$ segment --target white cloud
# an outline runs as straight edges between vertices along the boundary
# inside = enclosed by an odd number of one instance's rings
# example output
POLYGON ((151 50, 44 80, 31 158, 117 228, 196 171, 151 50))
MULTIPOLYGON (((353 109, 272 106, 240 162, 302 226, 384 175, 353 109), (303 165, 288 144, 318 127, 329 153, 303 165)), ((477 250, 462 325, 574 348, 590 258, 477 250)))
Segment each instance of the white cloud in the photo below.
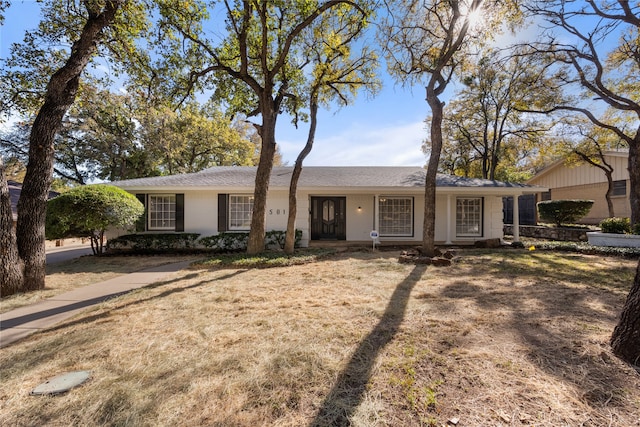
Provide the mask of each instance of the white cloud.
MULTIPOLYGON (((319 135, 316 139, 313 149, 303 164, 309 166, 423 166, 426 162, 426 158, 421 149, 422 142, 425 138, 426 134, 424 121, 405 123, 381 127, 356 125, 350 126, 336 133, 326 136, 319 135)), ((297 142, 287 139, 277 140, 285 161, 292 165, 299 152, 303 148, 306 137, 297 142)))

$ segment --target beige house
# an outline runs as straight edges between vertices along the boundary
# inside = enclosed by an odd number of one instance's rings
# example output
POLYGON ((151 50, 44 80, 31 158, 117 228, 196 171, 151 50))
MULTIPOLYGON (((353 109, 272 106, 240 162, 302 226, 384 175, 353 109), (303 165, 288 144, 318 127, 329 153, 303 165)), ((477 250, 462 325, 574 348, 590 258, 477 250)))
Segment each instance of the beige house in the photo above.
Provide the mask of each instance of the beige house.
MULTIPOLYGON (((541 194, 542 200, 579 199, 593 200, 594 204, 588 215, 580 221, 586 224, 597 224, 603 219, 609 216, 605 195, 607 190, 607 182, 605 174, 600 168, 584 163, 573 166, 567 166, 563 160, 559 160, 544 169, 526 183, 548 188, 550 192, 541 194)), ((615 216, 630 217, 629 188, 629 175, 627 167, 628 157, 628 151, 609 151, 604 153, 606 162, 612 166, 614 184, 612 200, 615 216)))
MULTIPOLYGON (((372 235, 378 237, 381 243, 416 243, 422 241, 423 227, 425 169, 419 167, 304 167, 298 183, 296 228, 303 231, 301 246, 307 246, 310 242, 324 240, 343 240, 353 242, 371 242, 372 235)), ((146 216, 141 233, 189 232, 209 236, 224 232, 249 232, 253 205, 253 196, 256 167, 215 167, 197 173, 127 180, 112 183, 136 196, 146 206, 146 216)), ((436 206, 436 242, 442 244, 471 244, 476 241, 503 237, 503 198, 537 193, 548 189, 527 185, 443 175, 437 177, 436 206)), ((266 230, 286 230, 288 210, 288 190, 293 167, 274 167, 271 176, 266 211, 266 230)))

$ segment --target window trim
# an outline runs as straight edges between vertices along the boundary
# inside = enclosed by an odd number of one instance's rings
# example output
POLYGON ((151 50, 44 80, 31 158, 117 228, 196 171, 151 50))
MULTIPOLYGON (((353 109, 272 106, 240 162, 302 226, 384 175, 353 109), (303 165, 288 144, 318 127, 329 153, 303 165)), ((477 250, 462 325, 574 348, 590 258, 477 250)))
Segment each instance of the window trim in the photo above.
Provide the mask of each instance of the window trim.
POLYGON ((475 238, 484 236, 484 219, 485 215, 484 208, 484 197, 480 196, 461 196, 456 198, 455 221, 456 237, 469 238, 475 238), (480 205, 479 208, 478 229, 478 233, 474 233, 466 232, 462 233, 459 231, 458 208, 458 200, 478 200, 480 205))
POLYGON ((380 237, 414 237, 415 233, 415 198, 412 196, 397 196, 379 196, 377 201, 378 201, 377 211, 378 221, 378 229, 380 237), (381 203, 385 203, 384 202, 389 199, 402 200, 410 200, 410 216, 409 225, 410 229, 408 233, 384 233, 383 230, 381 214, 382 215, 381 203))
POLYGON ((250 231, 251 221, 253 210, 254 198, 254 194, 242 193, 237 194, 229 194, 228 197, 227 215, 228 213, 227 228, 228 231, 250 231), (249 212, 249 221, 247 226, 234 226, 233 223, 234 218, 232 214, 232 208, 235 204, 232 200, 237 197, 248 197, 251 201, 251 209, 249 212))
MULTIPOLYGON (((147 226, 147 230, 152 231, 175 231, 177 222, 177 198, 178 198, 176 194, 167 194, 164 193, 160 194, 148 194, 148 203, 147 226), (153 215, 154 210, 152 209, 154 204, 152 201, 153 198, 160 198, 160 197, 164 198, 168 197, 173 199, 173 220, 169 219, 169 222, 173 221, 173 224, 165 227, 152 225, 152 221, 154 220, 153 215)), ((167 211, 165 212, 171 213, 171 211, 167 211)))

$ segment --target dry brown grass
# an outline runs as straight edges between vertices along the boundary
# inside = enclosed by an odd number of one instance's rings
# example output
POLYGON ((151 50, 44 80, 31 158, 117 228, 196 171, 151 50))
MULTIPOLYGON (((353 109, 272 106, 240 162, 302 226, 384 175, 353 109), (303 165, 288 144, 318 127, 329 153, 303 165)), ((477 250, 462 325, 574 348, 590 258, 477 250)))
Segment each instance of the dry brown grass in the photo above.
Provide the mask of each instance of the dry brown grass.
POLYGON ((0 300, 0 313, 2 313, 52 297, 79 287, 101 282, 118 276, 153 267, 175 262, 192 259, 197 259, 192 256, 127 256, 109 257, 83 256, 78 258, 60 263, 47 266, 47 273, 45 289, 41 291, 11 295, 0 300))
POLYGON ((0 425, 268 426, 309 426, 313 425, 398 426, 443 425, 453 418, 459 418, 458 426, 640 426, 640 375, 611 355, 607 342, 633 277, 635 261, 589 256, 520 251, 468 251, 450 269, 397 264, 397 253, 347 253, 312 264, 268 269, 187 270, 170 280, 110 301, 54 328, 0 350, 0 425), (45 380, 63 372, 90 369, 92 380, 62 396, 29 397, 29 391, 45 380))

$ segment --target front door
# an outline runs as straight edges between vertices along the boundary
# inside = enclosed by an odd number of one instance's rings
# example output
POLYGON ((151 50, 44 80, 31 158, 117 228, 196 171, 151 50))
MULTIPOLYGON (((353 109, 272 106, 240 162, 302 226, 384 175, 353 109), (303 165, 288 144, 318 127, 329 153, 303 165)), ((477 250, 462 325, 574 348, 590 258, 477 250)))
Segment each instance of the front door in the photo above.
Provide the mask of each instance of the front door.
POLYGON ((311 240, 346 240, 346 222, 345 217, 346 197, 311 197, 311 203, 312 207, 311 212, 311 240))

